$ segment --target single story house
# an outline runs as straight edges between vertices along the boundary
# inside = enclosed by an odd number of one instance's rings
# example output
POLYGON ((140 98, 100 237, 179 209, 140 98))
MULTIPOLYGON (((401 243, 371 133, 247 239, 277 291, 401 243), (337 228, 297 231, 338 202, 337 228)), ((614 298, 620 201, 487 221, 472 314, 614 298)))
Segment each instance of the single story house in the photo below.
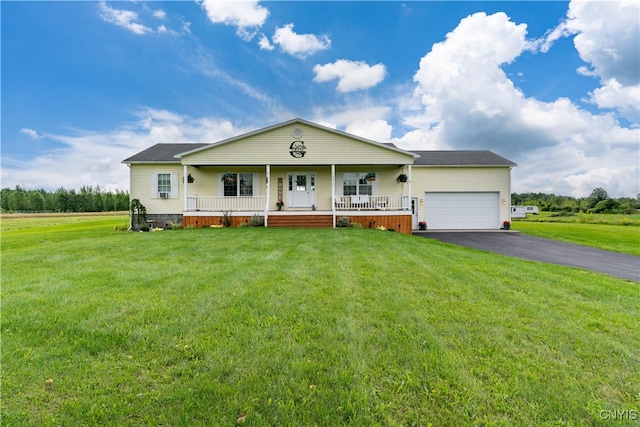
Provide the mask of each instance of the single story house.
POLYGON ((130 195, 146 207, 148 219, 161 227, 177 221, 186 226, 200 227, 221 224, 225 215, 230 216, 233 225, 249 221, 253 215, 262 216, 266 227, 335 227, 337 218, 346 217, 367 227, 382 226, 409 234, 423 221, 429 229, 500 229, 504 221, 510 221, 510 171, 516 164, 490 151, 406 151, 391 144, 376 142, 300 119, 295 119, 211 144, 205 143, 157 144, 122 161, 130 167, 130 195))

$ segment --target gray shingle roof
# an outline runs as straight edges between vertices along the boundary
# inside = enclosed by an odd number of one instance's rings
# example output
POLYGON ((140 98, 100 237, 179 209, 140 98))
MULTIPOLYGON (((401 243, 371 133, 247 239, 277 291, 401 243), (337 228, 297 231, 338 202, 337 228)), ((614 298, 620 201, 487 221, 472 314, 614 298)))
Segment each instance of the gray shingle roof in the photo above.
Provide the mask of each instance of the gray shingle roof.
POLYGON ((201 143, 159 143, 128 158, 121 162, 126 164, 133 163, 163 163, 167 162, 176 163, 181 163, 180 159, 176 159, 174 156, 181 153, 203 147, 211 144, 201 143))
MULTIPOLYGON (((453 150, 451 151, 411 151, 421 156, 414 159, 414 165, 419 166, 497 166, 513 167, 518 165, 490 151, 486 150, 453 150)), ((180 163, 180 159, 175 158, 176 155, 210 145, 205 143, 159 143, 128 158, 121 162, 126 164, 137 163, 180 163)))
POLYGON ((414 165, 419 166, 502 166, 515 167, 517 164, 488 150, 455 150, 451 151, 412 151, 421 157, 414 159, 414 165))

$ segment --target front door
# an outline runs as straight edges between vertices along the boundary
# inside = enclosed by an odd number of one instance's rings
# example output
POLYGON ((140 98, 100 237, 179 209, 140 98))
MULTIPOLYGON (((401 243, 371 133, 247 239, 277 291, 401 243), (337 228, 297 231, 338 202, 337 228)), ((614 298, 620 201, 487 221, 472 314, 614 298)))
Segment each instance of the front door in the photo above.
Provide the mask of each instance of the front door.
POLYGON ((315 190, 315 173, 305 172, 300 172, 296 173, 292 173, 288 174, 289 192, 288 198, 290 207, 297 208, 309 208, 316 204, 315 197, 316 197, 315 190))

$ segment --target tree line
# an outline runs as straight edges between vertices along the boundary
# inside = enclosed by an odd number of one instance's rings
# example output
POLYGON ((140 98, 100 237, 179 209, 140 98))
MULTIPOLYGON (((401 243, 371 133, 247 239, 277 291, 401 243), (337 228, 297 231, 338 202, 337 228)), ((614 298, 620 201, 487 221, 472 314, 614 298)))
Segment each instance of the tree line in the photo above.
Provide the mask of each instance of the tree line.
POLYGON ((588 197, 576 198, 575 197, 541 193, 512 193, 512 205, 538 206, 541 211, 576 213, 602 213, 625 214, 635 214, 640 212, 640 193, 634 198, 630 197, 610 198, 605 189, 600 187, 594 189, 588 197))
POLYGON ((16 189, 5 188, 0 191, 0 204, 3 212, 92 212, 125 211, 129 210, 129 193, 125 191, 103 191, 100 187, 84 186, 78 191, 73 189, 69 190, 62 187, 54 191, 47 191, 43 189, 27 190, 16 185, 16 189))
MULTIPOLYGON (((84 186, 78 191, 73 189, 67 190, 61 187, 55 191, 47 191, 43 189, 28 190, 16 185, 15 189, 5 188, 1 190, 0 197, 1 208, 3 212, 89 212, 128 211, 130 206, 129 192, 117 190, 112 192, 103 191, 100 187, 84 186)), ((629 197, 611 198, 603 188, 595 188, 588 197, 581 198, 543 193, 512 193, 512 205, 537 205, 541 211, 579 213, 605 213, 632 214, 640 212, 640 193, 635 198, 629 197)))

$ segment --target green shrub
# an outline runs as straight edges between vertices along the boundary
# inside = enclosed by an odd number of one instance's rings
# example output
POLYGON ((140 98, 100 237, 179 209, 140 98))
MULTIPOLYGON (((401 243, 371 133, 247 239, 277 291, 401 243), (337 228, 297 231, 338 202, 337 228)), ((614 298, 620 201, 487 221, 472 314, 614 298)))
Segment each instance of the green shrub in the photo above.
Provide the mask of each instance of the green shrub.
POLYGON ((251 226, 256 227, 263 227, 264 225, 264 217, 259 215, 253 215, 250 220, 251 226))
POLYGON ((563 212, 557 212, 551 213, 550 212, 549 217, 567 217, 574 216, 576 215, 571 212, 565 211, 561 211, 563 212))
POLYGON ((224 227, 231 227, 232 223, 231 216, 231 212, 225 211, 223 213, 223 221, 222 223, 224 227))
POLYGON ((237 224, 237 228, 246 228, 250 226, 248 223, 244 222, 237 224))
POLYGON ((339 227, 349 227, 351 224, 350 218, 348 217, 339 217, 336 222, 336 226, 339 227))
POLYGON ((360 223, 351 223, 350 226, 352 228, 363 228, 363 225, 360 223))

